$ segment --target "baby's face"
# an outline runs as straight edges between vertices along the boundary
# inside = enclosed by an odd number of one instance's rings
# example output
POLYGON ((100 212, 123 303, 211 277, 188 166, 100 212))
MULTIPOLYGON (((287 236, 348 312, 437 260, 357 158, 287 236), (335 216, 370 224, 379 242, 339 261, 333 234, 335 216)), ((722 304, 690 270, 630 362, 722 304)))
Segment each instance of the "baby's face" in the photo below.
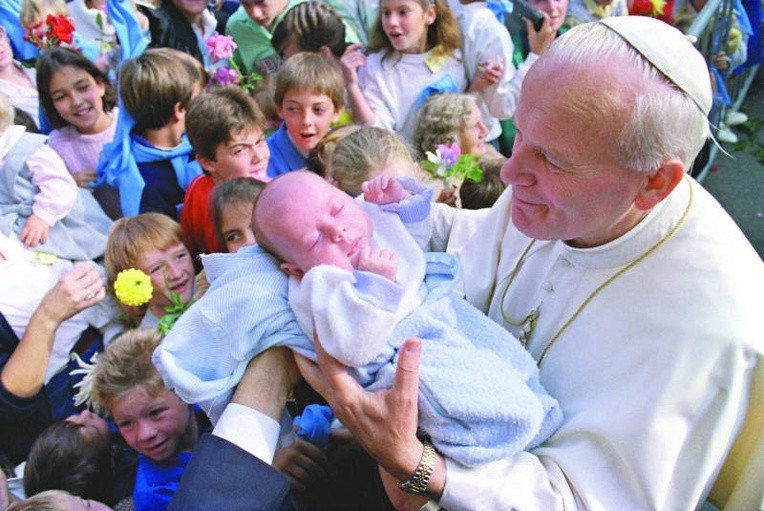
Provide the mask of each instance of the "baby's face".
POLYGON ((316 265, 326 264, 349 270, 356 268, 361 249, 370 244, 372 233, 371 221, 362 207, 347 194, 334 187, 317 175, 309 172, 292 172, 281 177, 270 184, 270 193, 263 192, 268 199, 263 208, 258 207, 258 214, 262 211, 265 215, 259 221, 277 251, 286 262, 281 266, 289 273, 300 276, 316 265))

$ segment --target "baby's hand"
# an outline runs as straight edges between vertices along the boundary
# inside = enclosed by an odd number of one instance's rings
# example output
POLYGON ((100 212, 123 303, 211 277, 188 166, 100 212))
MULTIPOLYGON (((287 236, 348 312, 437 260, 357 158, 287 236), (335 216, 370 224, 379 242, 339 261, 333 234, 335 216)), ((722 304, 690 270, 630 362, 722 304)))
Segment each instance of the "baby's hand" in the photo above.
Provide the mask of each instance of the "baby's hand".
POLYGON ((47 236, 50 228, 48 224, 32 212, 20 233, 20 239, 27 248, 34 248, 40 243, 44 244, 47 240, 47 236))
POLYGON ((78 187, 86 189, 91 189, 91 183, 95 182, 97 177, 96 172, 92 170, 81 170, 73 174, 73 177, 78 187))
POLYGON ((397 259, 397 255, 385 249, 367 246, 360 249, 357 266, 356 270, 366 271, 377 274, 392 281, 396 281, 398 263, 397 259))
POLYGON ((372 204, 382 205, 400 202, 412 196, 395 178, 389 174, 381 174, 362 184, 362 190, 364 194, 364 200, 372 204))

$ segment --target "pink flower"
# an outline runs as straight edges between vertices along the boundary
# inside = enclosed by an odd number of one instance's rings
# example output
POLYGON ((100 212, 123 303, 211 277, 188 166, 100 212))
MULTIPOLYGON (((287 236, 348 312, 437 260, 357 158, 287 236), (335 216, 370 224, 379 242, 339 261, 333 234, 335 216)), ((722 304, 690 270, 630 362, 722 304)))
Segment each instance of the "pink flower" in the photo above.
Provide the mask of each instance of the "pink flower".
POLYGON ((230 68, 226 66, 222 66, 214 71, 211 77, 211 82, 217 85, 224 86, 230 85, 234 85, 239 83, 239 75, 236 70, 230 68))
POLYGON ((208 39, 206 43, 207 49, 212 63, 214 64, 222 60, 228 60, 232 58, 234 50, 238 47, 231 36, 216 34, 208 39))
POLYGON ((459 145, 454 143, 447 147, 445 144, 440 144, 437 146, 436 153, 440 158, 443 164, 446 168, 450 168, 458 162, 461 152, 459 145))

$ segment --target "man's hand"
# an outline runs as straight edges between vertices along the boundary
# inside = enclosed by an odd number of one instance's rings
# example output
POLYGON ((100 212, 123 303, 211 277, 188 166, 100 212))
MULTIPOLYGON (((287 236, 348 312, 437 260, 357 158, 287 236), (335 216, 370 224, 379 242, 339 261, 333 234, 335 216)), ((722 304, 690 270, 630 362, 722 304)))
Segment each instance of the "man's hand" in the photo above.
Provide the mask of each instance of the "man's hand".
POLYGON ((363 389, 348 373, 346 367, 324 351, 319 340, 315 339, 317 364, 295 353, 295 359, 300 370, 307 382, 325 398, 341 423, 351 431, 358 442, 382 467, 399 480, 408 479, 414 472, 419 463, 423 450, 422 444, 416 436, 417 426, 418 373, 421 344, 421 340, 412 338, 404 343, 399 353, 398 366, 393 386, 389 389, 370 392, 363 389))
POLYGON ((364 195, 364 200, 372 204, 382 205, 400 202, 412 196, 412 194, 404 189, 395 177, 389 174, 381 174, 363 183, 361 187, 364 195))
POLYGON ((357 270, 366 271, 380 275, 392 281, 396 281, 398 262, 397 255, 385 249, 365 245, 359 252, 358 257, 357 270))

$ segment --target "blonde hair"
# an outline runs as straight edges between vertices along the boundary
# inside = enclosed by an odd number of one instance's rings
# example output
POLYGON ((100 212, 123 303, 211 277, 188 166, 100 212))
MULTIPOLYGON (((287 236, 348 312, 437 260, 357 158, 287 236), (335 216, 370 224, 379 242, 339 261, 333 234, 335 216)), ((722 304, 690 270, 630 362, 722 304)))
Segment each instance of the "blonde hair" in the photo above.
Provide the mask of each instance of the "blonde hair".
POLYGON ((20 501, 13 502, 6 509, 6 511, 65 511, 69 507, 66 508, 62 499, 71 494, 62 490, 47 490, 20 501))
POLYGON ((340 110, 344 105, 344 95, 345 91, 344 80, 336 62, 331 58, 317 53, 303 52, 294 55, 286 60, 277 73, 274 97, 275 104, 281 107, 286 94, 291 91, 313 91, 318 94, 324 94, 330 98, 336 110, 340 110))
POLYGON ((0 92, 0 133, 4 132, 4 131, 14 123, 15 111, 10 99, 4 92, 0 92))
POLYGON ((206 74, 201 63, 191 56, 183 52, 169 48, 151 48, 134 58, 126 60, 121 67, 119 93, 125 108, 135 122, 135 131, 141 135, 147 130, 163 128, 171 121, 176 105, 187 110, 194 95, 203 88, 206 82, 206 74))
MULTIPOLYGON (((439 52, 445 55, 452 56, 461 45, 461 34, 458 22, 455 15, 449 6, 447 0, 408 0, 417 3, 425 13, 432 4, 436 8, 436 17, 434 21, 427 29, 427 42, 429 47, 433 49, 439 47, 439 52)), ((394 49, 382 26, 382 14, 381 10, 371 30, 368 51, 373 52, 384 51, 383 60, 393 55, 394 49)))
POLYGON ((413 141, 415 147, 418 153, 419 159, 423 158, 426 151, 434 151, 438 144, 446 144, 459 143, 462 131, 472 112, 472 108, 477 104, 474 96, 460 93, 446 93, 431 96, 425 101, 418 114, 413 141))
POLYGON ((136 267, 139 257, 148 250, 155 250, 164 251, 184 241, 180 225, 175 221, 164 214, 153 212, 148 212, 132 217, 124 217, 115 221, 109 231, 105 252, 104 262, 106 273, 108 289, 113 293, 113 286, 117 276, 122 270, 136 267))
POLYGON ((333 129, 327 133, 316 145, 310 152, 308 156, 308 166, 310 170, 328 180, 334 180, 334 176, 331 167, 333 153, 337 143, 350 134, 362 128, 362 125, 350 124, 333 129))
POLYGON ((50 14, 57 15, 69 16, 65 0, 23 0, 20 7, 19 20, 23 27, 30 27, 42 21, 50 14))
POLYGON ((151 359, 153 352, 161 343, 162 337, 156 329, 129 329, 112 340, 98 358, 90 376, 92 379, 91 402, 94 407, 109 414, 116 400, 137 388, 142 388, 150 397, 158 397, 166 388, 162 378, 151 359))
POLYGON ((365 126, 354 131, 338 141, 334 148, 331 158, 330 171, 335 181, 336 186, 352 196, 356 196, 362 193, 361 184, 372 177, 381 169, 399 161, 413 162, 410 150, 404 141, 396 134, 384 128, 365 126))

